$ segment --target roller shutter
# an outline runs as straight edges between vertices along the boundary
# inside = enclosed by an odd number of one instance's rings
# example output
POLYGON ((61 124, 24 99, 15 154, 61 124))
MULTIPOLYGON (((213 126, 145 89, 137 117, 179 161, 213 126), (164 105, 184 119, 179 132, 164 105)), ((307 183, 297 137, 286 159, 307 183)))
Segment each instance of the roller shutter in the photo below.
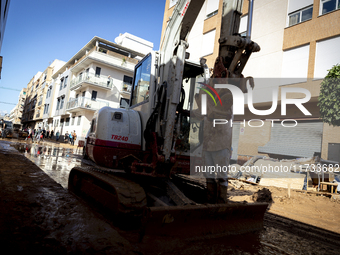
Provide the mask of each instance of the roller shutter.
POLYGON ((298 125, 294 127, 283 127, 280 122, 275 122, 273 127, 271 129, 271 139, 266 145, 258 147, 258 152, 261 153, 273 154, 289 156, 298 157, 312 157, 314 154, 314 152, 321 152, 323 125, 323 123, 318 121, 305 121, 301 122, 298 122, 298 125))

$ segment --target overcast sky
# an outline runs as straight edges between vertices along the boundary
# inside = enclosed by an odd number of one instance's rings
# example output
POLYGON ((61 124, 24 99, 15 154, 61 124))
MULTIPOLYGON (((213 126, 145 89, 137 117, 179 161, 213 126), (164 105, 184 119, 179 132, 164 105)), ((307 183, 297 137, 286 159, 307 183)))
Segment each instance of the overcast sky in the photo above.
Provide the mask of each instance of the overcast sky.
POLYGON ((67 61, 95 36, 114 42, 115 38, 121 33, 127 32, 154 43, 154 51, 159 49, 162 24, 165 4, 165 0, 127 0, 123 1, 119 0, 11 0, 1 53, 3 57, 3 66, 1 75, 0 86, 13 89, 13 90, 0 88, 0 112, 10 112, 18 101, 19 91, 28 84, 31 78, 39 71, 43 72, 54 59, 67 61))

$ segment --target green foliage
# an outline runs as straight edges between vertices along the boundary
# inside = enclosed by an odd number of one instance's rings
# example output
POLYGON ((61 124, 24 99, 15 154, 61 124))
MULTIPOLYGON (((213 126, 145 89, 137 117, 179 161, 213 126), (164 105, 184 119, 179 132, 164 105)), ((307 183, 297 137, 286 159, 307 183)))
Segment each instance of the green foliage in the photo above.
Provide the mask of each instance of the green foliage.
POLYGON ((318 105, 320 109, 321 119, 322 117, 323 122, 327 123, 334 126, 340 126, 340 64, 334 65, 332 69, 328 70, 329 72, 321 84, 321 88, 320 92, 318 105))

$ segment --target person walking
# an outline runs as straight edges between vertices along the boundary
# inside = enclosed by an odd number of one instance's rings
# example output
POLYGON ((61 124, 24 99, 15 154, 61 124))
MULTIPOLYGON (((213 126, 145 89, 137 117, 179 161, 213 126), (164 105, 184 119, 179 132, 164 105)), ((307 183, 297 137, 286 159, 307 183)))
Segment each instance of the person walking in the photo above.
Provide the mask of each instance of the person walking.
POLYGON ((38 143, 39 143, 41 139, 42 135, 42 132, 41 127, 39 127, 36 133, 37 144, 38 143))
POLYGON ((5 125, 6 125, 3 119, 1 119, 0 124, 1 137, 4 138, 5 132, 5 125))
POLYGON ((43 128, 42 132, 43 138, 42 136, 42 140, 44 140, 46 133, 46 132, 45 128, 43 128))
POLYGON ((65 136, 65 142, 68 143, 69 141, 69 137, 70 139, 68 131, 66 131, 65 136))
POLYGON ((74 145, 74 143, 77 137, 76 133, 75 129, 72 135, 72 140, 71 145, 75 146, 74 145))
POLYGON ((56 141, 58 142, 60 134, 58 130, 56 133, 56 141))
POLYGON ((54 131, 52 129, 51 133, 50 138, 53 139, 54 131))
POLYGON ((69 135, 70 142, 71 146, 73 142, 73 133, 72 131, 69 135))

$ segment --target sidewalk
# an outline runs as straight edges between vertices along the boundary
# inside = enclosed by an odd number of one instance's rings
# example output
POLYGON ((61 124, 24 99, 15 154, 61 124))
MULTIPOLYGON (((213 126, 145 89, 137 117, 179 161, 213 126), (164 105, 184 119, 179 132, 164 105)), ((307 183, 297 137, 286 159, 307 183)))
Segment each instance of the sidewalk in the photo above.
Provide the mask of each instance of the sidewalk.
POLYGON ((131 254, 131 247, 128 242, 117 233, 112 227, 92 213, 89 208, 82 204, 72 195, 49 177, 33 163, 10 146, 10 141, 0 140, 0 243, 3 251, 8 251, 12 254, 19 254, 19 252, 26 254, 131 254))

